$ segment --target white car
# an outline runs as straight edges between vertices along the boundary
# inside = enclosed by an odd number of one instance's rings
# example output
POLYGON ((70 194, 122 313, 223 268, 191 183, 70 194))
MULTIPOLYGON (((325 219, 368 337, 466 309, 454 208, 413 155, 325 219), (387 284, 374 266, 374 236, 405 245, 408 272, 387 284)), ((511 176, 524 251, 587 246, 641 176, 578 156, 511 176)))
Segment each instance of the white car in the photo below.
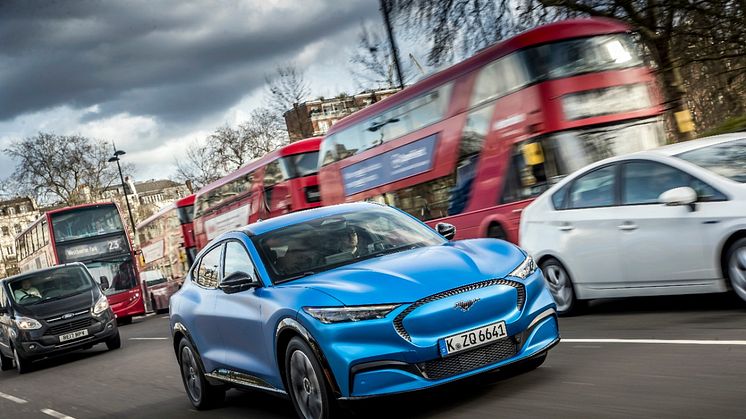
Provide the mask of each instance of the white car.
POLYGON ((746 132, 712 137, 607 159, 588 166, 572 174, 548 190, 524 210, 520 227, 520 243, 534 258, 542 269, 560 312, 567 314, 589 299, 620 297, 723 292, 733 290, 746 302, 746 132))

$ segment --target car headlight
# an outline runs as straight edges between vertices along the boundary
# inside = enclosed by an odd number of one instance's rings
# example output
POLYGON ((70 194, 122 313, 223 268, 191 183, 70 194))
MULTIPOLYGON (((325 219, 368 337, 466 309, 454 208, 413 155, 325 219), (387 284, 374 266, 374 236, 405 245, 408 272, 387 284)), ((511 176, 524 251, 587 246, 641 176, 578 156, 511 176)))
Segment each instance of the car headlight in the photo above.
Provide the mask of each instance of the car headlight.
POLYGON ((537 270, 537 266, 532 257, 530 256, 526 256, 525 260, 513 271, 507 276, 509 276, 521 279, 525 279, 532 274, 537 270))
POLYGON ((345 322, 354 322, 364 320, 379 319, 383 318, 389 313, 401 305, 399 304, 389 304, 385 305, 352 306, 348 307, 304 307, 303 310, 310 315, 323 323, 327 324, 345 322))
POLYGON ((96 316, 98 316, 104 312, 109 308, 109 304, 106 296, 102 295, 97 301, 94 306, 92 310, 92 314, 96 316))
POLYGON ((14 321, 19 329, 26 330, 34 330, 39 329, 42 327, 41 323, 36 320, 35 319, 21 316, 17 316, 14 321))

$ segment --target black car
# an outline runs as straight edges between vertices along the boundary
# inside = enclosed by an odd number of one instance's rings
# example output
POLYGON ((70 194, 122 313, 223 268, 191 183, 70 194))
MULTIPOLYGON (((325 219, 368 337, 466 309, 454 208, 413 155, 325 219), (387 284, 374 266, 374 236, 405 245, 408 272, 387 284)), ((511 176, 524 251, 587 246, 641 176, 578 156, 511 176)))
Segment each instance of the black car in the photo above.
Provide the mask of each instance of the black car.
POLYGON ((114 315, 105 296, 82 263, 72 263, 21 274, 0 280, 0 366, 2 370, 17 369, 19 373, 28 372, 33 360, 74 350, 89 348, 98 343, 105 343, 109 350, 120 348, 121 342, 114 315))

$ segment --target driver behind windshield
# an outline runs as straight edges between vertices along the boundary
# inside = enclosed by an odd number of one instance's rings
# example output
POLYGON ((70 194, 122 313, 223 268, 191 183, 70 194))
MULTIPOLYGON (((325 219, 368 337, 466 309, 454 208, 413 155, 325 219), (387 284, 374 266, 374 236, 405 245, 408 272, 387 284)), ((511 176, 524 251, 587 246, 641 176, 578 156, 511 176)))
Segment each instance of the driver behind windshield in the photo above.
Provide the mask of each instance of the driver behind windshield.
POLYGON ((21 287, 15 290, 14 293, 15 299, 20 302, 23 298, 34 297, 41 298, 41 294, 37 288, 31 286, 31 279, 24 279, 21 283, 21 287))

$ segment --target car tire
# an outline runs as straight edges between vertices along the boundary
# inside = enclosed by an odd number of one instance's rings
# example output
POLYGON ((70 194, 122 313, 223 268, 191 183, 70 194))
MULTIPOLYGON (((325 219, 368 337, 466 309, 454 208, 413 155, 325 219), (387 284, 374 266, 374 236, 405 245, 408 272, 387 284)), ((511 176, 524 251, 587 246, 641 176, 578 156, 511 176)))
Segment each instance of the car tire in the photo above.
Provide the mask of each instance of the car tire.
POLYGON ((120 349, 121 347, 121 337, 118 331, 117 331, 116 335, 113 336, 107 339, 105 342, 106 345, 108 350, 113 350, 120 349))
POLYGON ((5 356, 0 350, 0 370, 5 371, 11 370, 14 369, 14 361, 13 357, 9 357, 5 356))
POLYGON ((325 419, 333 417, 336 410, 336 402, 332 397, 332 392, 319 361, 306 341, 299 337, 293 337, 287 346, 285 358, 285 373, 288 393, 295 408, 298 417, 306 419, 325 419))
POLYGON ((738 240, 730 246, 726 254, 727 274, 731 287, 736 294, 746 303, 746 237, 738 240))
POLYGON ((540 267, 544 276, 547 286, 557 306, 557 314, 563 316, 567 316, 578 313, 585 303, 577 299, 572 281, 570 275, 561 263, 555 259, 551 258, 542 262, 540 267))
POLYGON ((198 410, 207 410, 218 406, 224 402, 226 389, 225 386, 210 384, 206 379, 203 368, 197 356, 197 352, 188 340, 185 338, 179 342, 178 358, 182 379, 188 398, 194 407, 198 410))
POLYGON ((489 227, 487 234, 488 239, 489 238, 493 238, 503 240, 507 240, 507 236, 505 232, 501 226, 496 224, 494 224, 489 227))
POLYGON ((19 374, 24 374, 30 372, 32 369, 31 360, 23 357, 19 354, 15 348, 13 348, 14 362, 16 369, 19 374))

